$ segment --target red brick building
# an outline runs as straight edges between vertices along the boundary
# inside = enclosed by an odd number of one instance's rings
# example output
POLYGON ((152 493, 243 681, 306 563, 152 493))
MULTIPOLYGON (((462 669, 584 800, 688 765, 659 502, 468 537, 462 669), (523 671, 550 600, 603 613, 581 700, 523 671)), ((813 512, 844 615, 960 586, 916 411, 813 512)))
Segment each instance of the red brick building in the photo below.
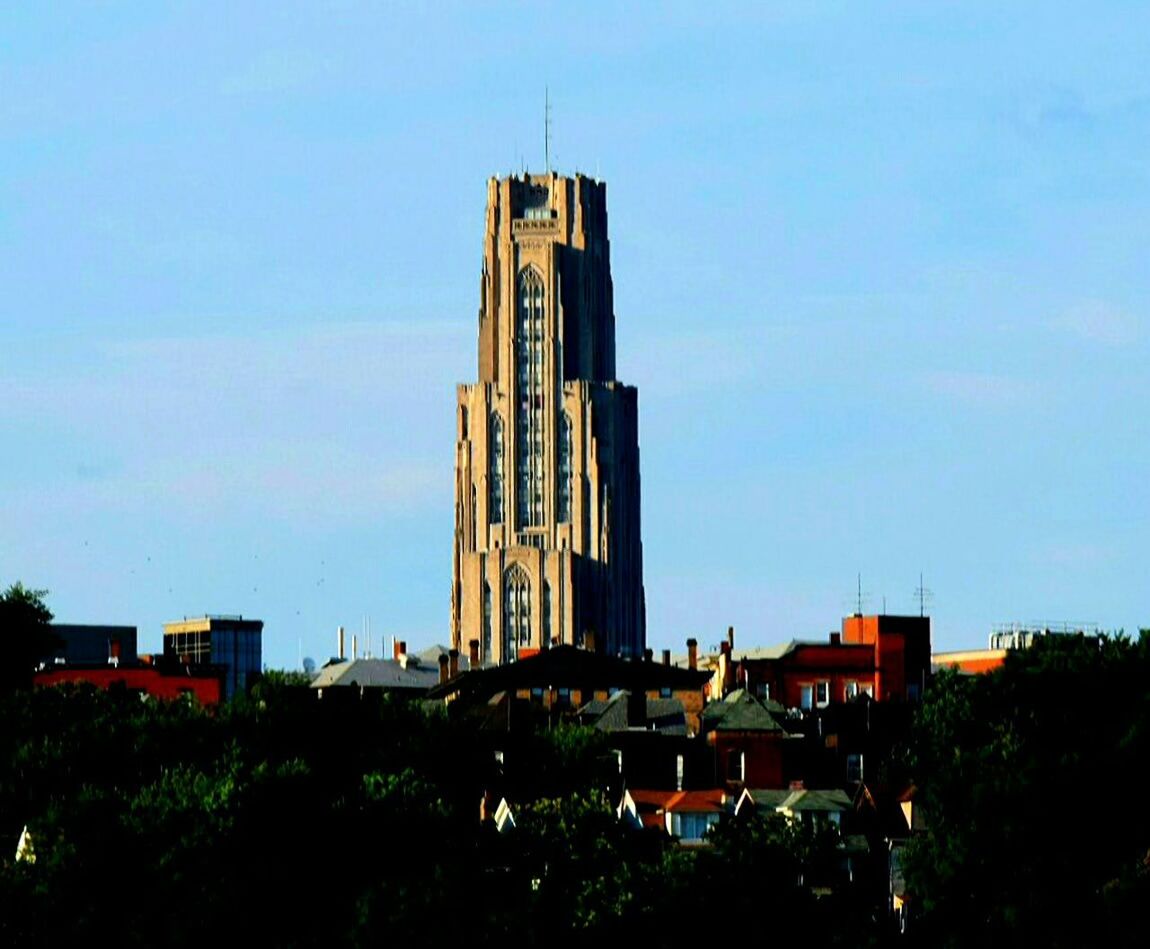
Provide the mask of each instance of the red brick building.
POLYGON ((920 698, 931 668, 930 621, 927 617, 853 615, 843 619, 841 632, 832 633, 827 642, 793 641, 781 646, 743 651, 730 650, 731 672, 726 688, 743 687, 759 698, 778 702, 787 708, 811 709, 851 700, 865 694, 878 701, 915 701, 920 698))
POLYGON ((34 686, 53 686, 69 683, 89 683, 105 689, 115 686, 121 686, 163 699, 175 699, 190 695, 195 697, 202 706, 214 706, 220 702, 223 694, 223 670, 213 671, 197 670, 193 673, 181 670, 166 671, 151 665, 142 664, 129 667, 101 666, 70 666, 50 667, 34 675, 34 686))

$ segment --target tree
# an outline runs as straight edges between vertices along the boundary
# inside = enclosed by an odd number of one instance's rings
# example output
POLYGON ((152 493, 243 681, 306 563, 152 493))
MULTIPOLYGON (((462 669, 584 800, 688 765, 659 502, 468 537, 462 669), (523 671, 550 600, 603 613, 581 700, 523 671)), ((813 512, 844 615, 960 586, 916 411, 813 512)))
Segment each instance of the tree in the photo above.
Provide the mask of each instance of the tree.
POLYGON ((1150 813, 1123 798, 1139 786, 1142 767, 1150 751, 1150 638, 1145 632, 1135 642, 1126 637, 1047 636, 1028 649, 1011 652, 1002 669, 986 676, 964 677, 952 672, 936 676, 917 718, 912 761, 928 830, 911 844, 906 860, 907 882, 922 915, 920 932, 931 946, 1020 943, 1061 946, 1140 944, 1145 930, 1126 926, 1148 888, 1144 868, 1150 841, 1150 813))
POLYGON ((50 626, 53 615, 44 601, 49 591, 27 588, 18 580, 0 595, 0 640, 3 644, 5 659, 0 665, 0 690, 7 691, 30 686, 32 674, 39 662, 53 651, 60 639, 52 633, 50 626))

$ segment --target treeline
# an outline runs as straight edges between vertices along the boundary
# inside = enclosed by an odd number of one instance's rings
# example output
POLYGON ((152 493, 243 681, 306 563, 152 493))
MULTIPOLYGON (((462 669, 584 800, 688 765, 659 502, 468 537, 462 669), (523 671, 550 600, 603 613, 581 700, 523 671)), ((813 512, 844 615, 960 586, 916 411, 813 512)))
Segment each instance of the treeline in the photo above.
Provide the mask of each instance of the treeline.
POLYGON ((0 699, 0 834, 0 945, 69 944, 112 937, 125 946, 200 946, 216 940, 283 946, 396 944, 541 945, 642 935, 646 946, 675 946, 687 937, 802 934, 824 945, 858 944, 859 910, 845 903, 830 912, 799 884, 802 872, 834 859, 834 840, 758 819, 718 833, 713 850, 676 850, 658 832, 638 832, 620 824, 602 787, 615 759, 599 733, 574 727, 518 737, 499 764, 485 733, 436 709, 401 701, 322 700, 287 677, 270 676, 249 696, 210 713, 188 702, 158 703, 120 689, 65 688, 13 691, 0 699), (482 795, 494 787, 516 802, 516 829, 502 835, 479 820, 482 795), (15 843, 27 825, 36 861, 14 861, 15 843))
POLYGON ((1150 752, 1150 637, 1051 637, 1010 656, 1004 669, 987 676, 938 675, 917 715, 911 746, 896 753, 913 775, 925 828, 909 846, 905 867, 911 895, 908 932, 896 937, 881 902, 882 880, 861 881, 816 898, 811 887, 840 859, 836 839, 760 817, 719 825, 706 849, 678 849, 656 831, 636 832, 615 817, 617 766, 603 734, 574 726, 514 736, 495 735, 441 707, 345 694, 321 700, 291 676, 269 675, 250 695, 210 712, 186 701, 163 703, 121 690, 10 688, 0 700, 0 945, 72 945, 97 937, 129 946, 189 946, 217 940, 284 946, 448 943, 542 945, 640 936, 646 946, 747 941, 859 946, 1144 945, 1146 926, 1139 911, 1150 895, 1150 821, 1140 779, 1150 752), (478 819, 485 791, 514 803, 516 828, 504 835, 478 819), (16 841, 27 826, 36 860, 14 860, 16 841))
POLYGON ((1144 777, 1150 757, 1150 629, 1133 638, 1047 635, 1030 648, 1009 653, 1003 668, 989 675, 966 677, 947 672, 936 677, 917 718, 910 762, 927 828, 911 845, 907 871, 918 941, 927 946, 1146 946, 1150 940, 1144 909, 1150 899, 1150 817, 1144 777))

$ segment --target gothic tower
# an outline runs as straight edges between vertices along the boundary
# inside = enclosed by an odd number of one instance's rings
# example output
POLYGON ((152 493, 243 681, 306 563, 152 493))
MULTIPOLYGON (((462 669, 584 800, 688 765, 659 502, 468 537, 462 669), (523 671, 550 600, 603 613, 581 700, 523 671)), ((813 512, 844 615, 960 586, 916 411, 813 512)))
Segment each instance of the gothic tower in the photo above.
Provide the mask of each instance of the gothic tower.
POLYGON ((557 643, 586 645, 611 655, 640 656, 645 646, 636 388, 616 382, 613 290, 610 271, 605 184, 581 175, 565 177, 553 173, 489 180, 478 323, 478 382, 458 386, 451 644, 465 654, 477 642, 481 663, 504 663, 557 643))

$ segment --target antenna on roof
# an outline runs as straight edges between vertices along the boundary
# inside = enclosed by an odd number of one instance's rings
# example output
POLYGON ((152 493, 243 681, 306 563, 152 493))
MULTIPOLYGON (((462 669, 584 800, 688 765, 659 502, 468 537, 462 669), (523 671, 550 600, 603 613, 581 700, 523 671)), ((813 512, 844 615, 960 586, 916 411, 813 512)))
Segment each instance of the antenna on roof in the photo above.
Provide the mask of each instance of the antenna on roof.
POLYGON ((914 591, 914 596, 918 599, 920 607, 920 617, 925 616, 925 603, 933 598, 933 592, 924 586, 922 573, 920 571, 919 585, 914 591))
POLYGON ((549 89, 545 85, 545 165, 548 176, 551 172, 550 157, 550 129, 551 125, 549 97, 549 89))
POLYGON ((863 591, 861 584, 861 571, 856 576, 856 590, 853 596, 847 601, 854 610, 855 615, 863 615, 864 606, 869 602, 871 595, 869 591, 863 591))

